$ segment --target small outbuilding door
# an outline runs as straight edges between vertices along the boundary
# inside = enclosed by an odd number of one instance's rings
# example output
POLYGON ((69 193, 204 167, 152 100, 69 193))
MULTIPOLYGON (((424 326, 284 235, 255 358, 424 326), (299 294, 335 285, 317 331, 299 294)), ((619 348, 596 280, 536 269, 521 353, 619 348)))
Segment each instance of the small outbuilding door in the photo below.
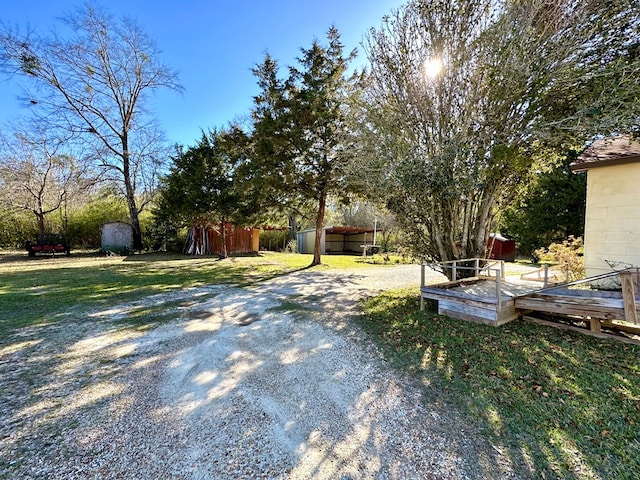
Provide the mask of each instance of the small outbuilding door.
POLYGON ((132 250, 133 240, 133 234, 131 225, 127 223, 118 221, 104 224, 102 227, 102 235, 101 248, 102 252, 107 252, 109 251, 121 253, 126 253, 132 250))

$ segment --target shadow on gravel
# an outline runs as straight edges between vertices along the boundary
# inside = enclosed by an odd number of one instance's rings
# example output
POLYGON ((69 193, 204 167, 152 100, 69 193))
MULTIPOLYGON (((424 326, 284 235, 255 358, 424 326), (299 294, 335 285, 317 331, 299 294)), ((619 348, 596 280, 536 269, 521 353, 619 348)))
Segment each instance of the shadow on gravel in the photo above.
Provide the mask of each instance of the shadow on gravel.
POLYGON ((25 337, 0 351, 0 413, 4 420, 0 429, 0 478, 111 478, 136 476, 140 478, 380 478, 499 478, 504 472, 487 447, 477 442, 477 435, 455 413, 428 400, 398 377, 362 337, 340 334, 335 324, 347 325, 347 316, 359 296, 369 292, 366 274, 333 274, 300 270, 248 288, 221 287, 213 296, 190 290, 176 309, 174 321, 152 329, 122 325, 104 317, 100 322, 44 326, 37 337, 25 337), (326 322, 302 321, 306 316, 283 309, 283 301, 298 304, 335 322, 329 329, 326 322))
MULTIPOLYGON (((425 402, 416 389, 406 387, 379 360, 374 351, 316 322, 304 322, 290 315, 275 313, 270 307, 273 292, 261 290, 250 295, 243 292, 216 297, 222 302, 216 320, 220 326, 215 336, 181 351, 171 364, 161 397, 165 405, 158 414, 179 430, 181 442, 199 446, 193 476, 208 475, 212 478, 310 478, 321 479, 350 478, 483 478, 484 473, 502 473, 472 441, 472 432, 450 412, 425 402), (239 312, 247 312, 255 320, 248 325, 238 322, 239 312)), ((286 286, 299 293, 307 285, 304 278, 286 286)), ((172 474, 179 474, 181 465, 173 465, 172 474)), ((328 277, 323 284, 329 289, 331 281, 328 277)))

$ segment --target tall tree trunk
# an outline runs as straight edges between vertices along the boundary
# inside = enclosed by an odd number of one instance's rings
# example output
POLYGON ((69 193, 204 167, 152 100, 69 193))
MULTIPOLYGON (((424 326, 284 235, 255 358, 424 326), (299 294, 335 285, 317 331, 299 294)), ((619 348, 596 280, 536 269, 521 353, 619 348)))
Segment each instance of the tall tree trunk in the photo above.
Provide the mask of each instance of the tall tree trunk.
POLYGON ((37 212, 35 212, 37 219, 38 229, 39 231, 38 240, 43 239, 44 239, 46 233, 45 214, 41 211, 37 212))
POLYGON ((129 210, 131 224, 132 228, 133 244, 133 249, 138 251, 142 250, 143 247, 141 231, 137 206, 136 207, 135 197, 131 191, 131 193, 127 192, 127 202, 129 210))
POLYGON ((496 195, 492 188, 482 199, 478 208, 477 230, 475 234, 475 256, 486 256, 487 244, 488 239, 491 232, 492 222, 492 218, 491 211, 494 205, 496 195))
POLYGON ((325 213, 326 203, 326 190, 321 190, 318 205, 318 209, 316 219, 315 239, 314 252, 314 257, 311 266, 317 265, 321 264, 321 244, 323 229, 323 225, 325 213))
POLYGON ((122 154, 123 164, 123 177, 125 188, 125 192, 132 229, 133 250, 140 251, 143 247, 141 229, 139 221, 139 212, 136 205, 135 192, 131 179, 130 162, 130 158, 128 148, 128 139, 125 133, 122 139, 123 155, 122 154))
POLYGON ((221 224, 221 233, 223 248, 223 258, 228 258, 227 244, 226 227, 226 222, 224 218, 223 217, 221 224))
POLYGON ((297 223, 296 219, 295 214, 292 213, 288 215, 289 231, 289 241, 293 241, 297 239, 297 223))

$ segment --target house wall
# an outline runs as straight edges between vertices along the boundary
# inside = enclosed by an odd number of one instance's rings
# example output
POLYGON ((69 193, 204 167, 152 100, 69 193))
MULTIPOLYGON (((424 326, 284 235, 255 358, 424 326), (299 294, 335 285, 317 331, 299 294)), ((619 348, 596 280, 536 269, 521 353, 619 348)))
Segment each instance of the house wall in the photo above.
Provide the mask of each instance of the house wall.
POLYGON ((593 276, 613 270, 605 260, 612 262, 620 262, 620 267, 632 266, 640 266, 640 163, 627 163, 629 164, 604 166, 589 169, 587 177, 587 198, 584 243, 586 276, 593 276))
POLYGON ((487 249, 490 253, 489 258, 494 259, 512 262, 515 260, 516 248, 516 244, 515 240, 505 239, 495 239, 494 237, 490 237, 487 242, 487 249))
POLYGON ((345 236, 342 234, 329 234, 325 232, 325 247, 326 253, 343 253, 345 249, 345 236))
MULTIPOLYGON (((373 233, 349 233, 345 234, 341 233, 328 233, 323 229, 321 251, 322 254, 357 253, 362 253, 361 245, 366 243, 371 244, 373 239, 373 233)), ((297 248, 299 253, 312 254, 314 249, 315 241, 315 230, 306 230, 298 233, 297 238, 297 248)))
POLYGON ((363 249, 362 249, 361 245, 366 244, 373 244, 373 233, 362 233, 360 234, 348 234, 344 235, 344 251, 349 252, 362 253, 363 249))
POLYGON ((373 239, 373 233, 355 233, 351 234, 335 233, 333 234, 326 234, 326 241, 325 243, 326 253, 361 253, 363 248, 360 246, 366 243, 371 244, 373 239))

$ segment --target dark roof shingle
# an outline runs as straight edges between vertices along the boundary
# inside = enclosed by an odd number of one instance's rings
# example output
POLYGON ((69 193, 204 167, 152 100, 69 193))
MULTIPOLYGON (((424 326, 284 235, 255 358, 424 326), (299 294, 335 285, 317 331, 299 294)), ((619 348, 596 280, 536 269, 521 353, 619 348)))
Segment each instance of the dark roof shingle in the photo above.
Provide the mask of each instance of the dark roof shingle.
POLYGON ((571 164, 572 171, 576 172, 588 170, 589 168, 607 165, 612 165, 640 161, 640 142, 629 136, 623 135, 615 137, 610 137, 593 141, 591 145, 571 164))

